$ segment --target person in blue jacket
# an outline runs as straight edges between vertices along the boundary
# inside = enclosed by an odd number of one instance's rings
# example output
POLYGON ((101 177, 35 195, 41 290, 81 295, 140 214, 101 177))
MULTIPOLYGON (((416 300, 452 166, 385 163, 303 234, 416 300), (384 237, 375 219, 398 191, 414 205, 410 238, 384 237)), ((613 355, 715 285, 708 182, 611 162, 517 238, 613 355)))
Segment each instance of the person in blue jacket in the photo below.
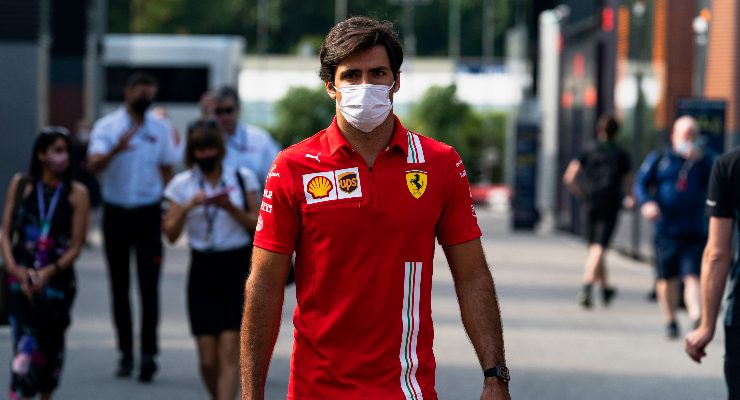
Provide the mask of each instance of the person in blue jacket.
POLYGON ((655 223, 655 246, 657 270, 656 291, 660 307, 666 319, 666 335, 673 340, 679 337, 679 330, 675 314, 678 303, 678 278, 682 277, 684 284, 684 300, 692 324, 696 325, 700 318, 700 286, 699 282, 702 253, 706 242, 707 222, 704 212, 704 206, 713 160, 713 156, 706 151, 700 139, 698 125, 692 117, 682 116, 674 122, 669 147, 650 153, 641 166, 635 181, 635 195, 640 205, 643 217, 655 223))

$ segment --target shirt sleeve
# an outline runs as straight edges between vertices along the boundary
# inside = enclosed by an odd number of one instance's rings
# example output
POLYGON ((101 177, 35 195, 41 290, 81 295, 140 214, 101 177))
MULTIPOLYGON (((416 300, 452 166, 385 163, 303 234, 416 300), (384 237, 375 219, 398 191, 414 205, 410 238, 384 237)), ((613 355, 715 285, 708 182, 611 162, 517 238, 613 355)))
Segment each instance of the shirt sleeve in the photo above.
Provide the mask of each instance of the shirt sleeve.
POLYGON ((92 130, 88 147, 88 156, 99 154, 106 154, 110 152, 114 146, 114 141, 113 143, 112 136, 105 130, 110 129, 110 126, 99 121, 95 123, 95 124, 92 130))
POLYGON ((254 242, 255 246, 271 251, 283 254, 293 254, 295 243, 299 233, 301 223, 299 214, 300 204, 295 193, 296 187, 289 167, 287 158, 284 153, 280 153, 269 171, 265 184, 256 230, 254 242))
POLYGON ((639 204, 643 204, 648 201, 652 200, 652 196, 650 188, 654 183, 657 164, 660 160, 660 152, 651 152, 642 164, 638 172, 634 182, 634 193, 639 204))
POLYGON ((730 193, 732 186, 727 178, 726 164, 722 158, 715 163, 711 173, 707 198, 706 203, 706 209, 707 215, 711 217, 730 218, 734 217, 732 201, 730 193))
POLYGON ((164 197, 172 202, 176 203, 180 205, 185 205, 189 200, 184 192, 184 189, 186 181, 183 174, 187 173, 187 171, 182 173, 178 174, 169 182, 165 188, 163 195, 164 197))
POLYGON ((171 123, 164 121, 158 121, 156 120, 152 123, 156 123, 162 134, 163 144, 159 159, 159 164, 165 166, 171 166, 175 164, 179 161, 178 158, 179 153, 177 149, 177 145, 175 141, 173 126, 171 123))
POLYGON ((465 168, 459 155, 454 149, 450 150, 443 170, 448 171, 447 181, 443 189, 444 203, 441 218, 438 225, 437 237, 441 246, 448 246, 463 243, 480 237, 482 233, 478 225, 476 213, 472 202, 472 198, 465 168))

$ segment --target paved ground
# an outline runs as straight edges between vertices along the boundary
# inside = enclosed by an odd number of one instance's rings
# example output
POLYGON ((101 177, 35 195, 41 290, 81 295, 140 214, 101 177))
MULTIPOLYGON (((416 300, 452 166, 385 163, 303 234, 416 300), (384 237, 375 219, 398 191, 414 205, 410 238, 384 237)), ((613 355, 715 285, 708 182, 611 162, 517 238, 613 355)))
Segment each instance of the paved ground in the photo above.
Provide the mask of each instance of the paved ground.
MULTIPOLYGON (((617 255, 609 258, 613 280, 620 290, 619 297, 610 309, 598 307, 591 311, 582 311, 574 302, 586 250, 580 241, 569 236, 518 234, 507 232, 508 220, 483 210, 479 215, 485 232, 484 245, 493 268, 503 311, 508 362, 512 375, 511 391, 515 399, 687 399, 719 399, 725 396, 722 374, 722 336, 718 337, 708 350, 709 356, 702 366, 695 365, 684 355, 681 341, 668 341, 662 337, 662 321, 656 305, 645 301, 644 295, 651 281, 650 268, 617 255)), ((99 247, 93 246, 84 252, 78 264, 79 292, 74 311, 74 323, 68 335, 67 364, 57 399, 207 399, 198 375, 193 341, 189 335, 184 304, 187 251, 181 246, 168 249, 162 288, 161 371, 152 385, 140 385, 136 380, 121 380, 111 377, 116 357, 108 307, 107 280, 99 247)), ((480 370, 471 347, 462 329, 450 275, 441 253, 435 265, 433 306, 436 329, 435 350, 438 362, 437 387, 441 399, 477 399, 481 385, 480 370)), ((285 398, 292 331, 290 317, 294 303, 294 290, 288 290, 282 329, 268 379, 268 399, 285 398)), ((9 331, 0 327, 0 364, 8 365, 11 353, 9 331)), ((8 386, 8 372, 1 372, 0 389, 8 386)), ((684 327, 689 323, 684 313, 680 321, 684 327)))

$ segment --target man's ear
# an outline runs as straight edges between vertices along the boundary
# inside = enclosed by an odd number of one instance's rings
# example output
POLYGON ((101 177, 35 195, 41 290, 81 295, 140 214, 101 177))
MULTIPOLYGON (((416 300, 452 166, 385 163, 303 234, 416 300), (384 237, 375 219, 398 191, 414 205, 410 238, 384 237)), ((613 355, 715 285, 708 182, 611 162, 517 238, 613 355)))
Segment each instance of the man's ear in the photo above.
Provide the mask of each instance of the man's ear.
POLYGON ((327 92, 329 96, 332 100, 336 100, 336 92, 331 82, 326 81, 324 84, 327 92))

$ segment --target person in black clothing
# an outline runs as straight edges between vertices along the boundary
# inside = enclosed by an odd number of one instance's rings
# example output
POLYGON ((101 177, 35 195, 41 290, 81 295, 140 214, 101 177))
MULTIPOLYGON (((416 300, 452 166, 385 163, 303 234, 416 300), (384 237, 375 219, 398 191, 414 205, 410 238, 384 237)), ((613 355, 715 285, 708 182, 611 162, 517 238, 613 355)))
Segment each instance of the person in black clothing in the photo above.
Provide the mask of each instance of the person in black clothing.
POLYGON ((65 335, 71 321, 71 309, 76 291, 76 282, 73 265, 78 256, 85 237, 89 207, 87 191, 83 185, 72 180, 70 161, 70 139, 65 128, 50 127, 43 130, 35 141, 28 175, 18 173, 9 185, 3 216, 2 233, 0 241, 3 255, 9 273, 8 286, 9 319, 13 338, 13 359, 11 365, 11 380, 8 394, 9 398, 30 398, 40 395, 42 399, 49 399, 59 383, 64 359, 65 335))
POLYGON ((706 204, 708 214, 710 218, 708 240, 703 254, 701 272, 701 319, 698 327, 685 337, 685 351, 698 364, 706 354, 705 348, 714 337, 717 319, 728 277, 733 276, 732 288, 728 297, 724 324, 725 332, 725 351, 724 372, 730 400, 740 400, 740 309, 737 305, 737 297, 740 293, 740 261, 737 256, 732 264, 732 252, 733 232, 737 225, 740 214, 740 149, 735 149, 719 158, 714 165, 711 174, 706 204))
POLYGON ((161 199, 163 187, 173 174, 173 166, 180 160, 170 126, 147 111, 156 95, 158 88, 157 81, 151 76, 136 72, 128 80, 124 88, 124 104, 120 108, 98 120, 94 125, 88 148, 88 169, 99 174, 103 204, 102 230, 111 294, 111 306, 117 345, 120 356, 115 375, 122 378, 131 377, 134 366, 134 330, 132 308, 130 303, 131 269, 130 262, 132 253, 135 253, 140 305, 140 353, 139 382, 151 382, 157 370, 156 357, 159 353, 158 334, 160 314, 159 289, 164 251, 161 238, 161 199))
POLYGON ((592 304, 592 285, 597 279, 602 289, 603 304, 608 305, 616 293, 616 289, 608 285, 605 255, 617 224, 617 217, 623 204, 629 207, 634 203, 631 195, 624 197, 624 187, 631 187, 631 169, 629 156, 615 141, 620 125, 614 117, 606 115, 598 120, 596 134, 597 142, 578 157, 570 162, 563 176, 563 181, 573 194, 583 200, 586 219, 586 238, 589 244, 589 249, 583 277, 583 287, 578 296, 579 303, 585 308, 590 308, 592 304))

